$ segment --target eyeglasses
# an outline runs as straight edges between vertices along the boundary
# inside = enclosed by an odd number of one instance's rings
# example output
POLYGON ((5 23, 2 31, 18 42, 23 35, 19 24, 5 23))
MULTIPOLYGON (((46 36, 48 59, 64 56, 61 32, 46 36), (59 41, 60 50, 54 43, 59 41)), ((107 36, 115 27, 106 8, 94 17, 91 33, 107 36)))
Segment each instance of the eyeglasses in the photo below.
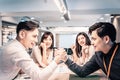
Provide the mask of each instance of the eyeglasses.
POLYGON ((25 16, 21 18, 20 22, 32 21, 33 22, 37 24, 41 23, 37 20, 33 18, 27 17, 29 16, 25 16))

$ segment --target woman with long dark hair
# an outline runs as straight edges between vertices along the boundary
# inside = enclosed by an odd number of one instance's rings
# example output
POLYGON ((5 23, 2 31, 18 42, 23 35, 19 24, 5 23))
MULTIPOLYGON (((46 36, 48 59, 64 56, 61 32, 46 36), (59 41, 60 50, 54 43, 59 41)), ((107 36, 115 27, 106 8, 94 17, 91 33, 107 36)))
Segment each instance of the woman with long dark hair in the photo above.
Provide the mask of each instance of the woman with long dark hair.
POLYGON ((90 57, 92 52, 93 52, 93 49, 91 45, 91 42, 88 36, 85 32, 81 32, 77 34, 76 38, 76 42, 74 46, 72 46, 73 56, 73 61, 77 63, 82 65, 83 64, 88 61, 90 57))
POLYGON ((41 38, 41 40, 38 46, 36 46, 33 50, 32 56, 35 62, 39 64, 38 65, 41 67, 44 67, 48 65, 52 60, 53 56, 53 52, 54 40, 53 34, 50 32, 44 32, 44 33, 41 38))
MULTIPOLYGON (((49 63, 53 61, 54 56, 56 56, 55 52, 56 50, 54 48, 54 38, 52 33, 50 32, 44 32, 44 33, 41 38, 41 40, 38 46, 36 46, 33 50, 32 57, 34 61, 39 65, 37 66, 44 67, 45 67, 49 65, 49 63)), ((53 73, 52 76, 50 76, 48 80, 62 80, 60 79, 65 80, 69 80, 69 74, 65 74, 69 72, 68 68, 67 67, 64 63, 62 63, 58 65, 56 69, 53 73), (60 76, 66 76, 64 77, 60 78, 62 77, 60 76)))

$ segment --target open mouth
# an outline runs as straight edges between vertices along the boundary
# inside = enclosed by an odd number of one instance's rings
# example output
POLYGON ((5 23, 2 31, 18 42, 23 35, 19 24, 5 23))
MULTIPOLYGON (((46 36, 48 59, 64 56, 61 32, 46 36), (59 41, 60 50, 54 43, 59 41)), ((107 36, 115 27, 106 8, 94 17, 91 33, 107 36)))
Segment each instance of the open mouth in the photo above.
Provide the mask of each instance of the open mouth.
POLYGON ((31 43, 32 48, 34 45, 35 47, 35 43, 31 43))
POLYGON ((86 43, 82 42, 79 44, 83 45, 86 43))

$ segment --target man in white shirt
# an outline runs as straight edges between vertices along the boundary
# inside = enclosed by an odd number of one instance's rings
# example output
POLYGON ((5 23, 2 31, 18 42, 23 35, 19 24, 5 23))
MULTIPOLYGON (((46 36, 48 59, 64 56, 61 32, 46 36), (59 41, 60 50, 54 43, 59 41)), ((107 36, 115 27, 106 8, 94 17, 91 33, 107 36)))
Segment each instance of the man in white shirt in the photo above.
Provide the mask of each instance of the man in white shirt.
POLYGON ((27 52, 28 47, 29 48, 32 48, 36 43, 38 40, 38 29, 39 25, 36 23, 32 21, 23 21, 25 22, 20 22, 17 26, 16 31, 17 35, 16 39, 10 42, 4 46, 0 49, 0 80, 10 80, 15 79, 13 78, 17 75, 20 70, 20 69, 28 75, 30 76, 32 80, 47 80, 52 74, 56 68, 60 61, 62 56, 64 56, 64 50, 61 50, 57 51, 57 54, 60 54, 54 57, 56 58, 51 62, 49 66, 48 66, 42 70, 40 70, 40 68, 36 65, 27 52))

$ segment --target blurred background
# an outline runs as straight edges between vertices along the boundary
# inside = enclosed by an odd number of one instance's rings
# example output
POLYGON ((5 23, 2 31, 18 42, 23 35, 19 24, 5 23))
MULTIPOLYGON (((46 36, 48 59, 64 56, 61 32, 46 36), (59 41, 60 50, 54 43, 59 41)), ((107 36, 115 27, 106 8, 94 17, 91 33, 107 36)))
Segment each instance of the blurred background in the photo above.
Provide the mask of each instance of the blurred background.
POLYGON ((82 31, 87 33, 89 26, 90 26, 96 22, 110 22, 114 24, 117 30, 117 42, 119 42, 120 40, 118 34, 120 34, 119 30, 120 26, 119 27, 120 5, 120 0, 0 0, 0 46, 4 45, 5 44, 16 37, 16 33, 15 30, 16 26, 21 19, 23 19, 23 17, 30 17, 31 19, 35 19, 39 21, 40 27, 39 29, 40 33, 40 37, 42 34, 42 32, 47 31, 52 31, 50 32, 54 33, 55 39, 55 46, 60 47, 69 47, 73 44, 75 43, 75 38, 77 33, 82 31))

